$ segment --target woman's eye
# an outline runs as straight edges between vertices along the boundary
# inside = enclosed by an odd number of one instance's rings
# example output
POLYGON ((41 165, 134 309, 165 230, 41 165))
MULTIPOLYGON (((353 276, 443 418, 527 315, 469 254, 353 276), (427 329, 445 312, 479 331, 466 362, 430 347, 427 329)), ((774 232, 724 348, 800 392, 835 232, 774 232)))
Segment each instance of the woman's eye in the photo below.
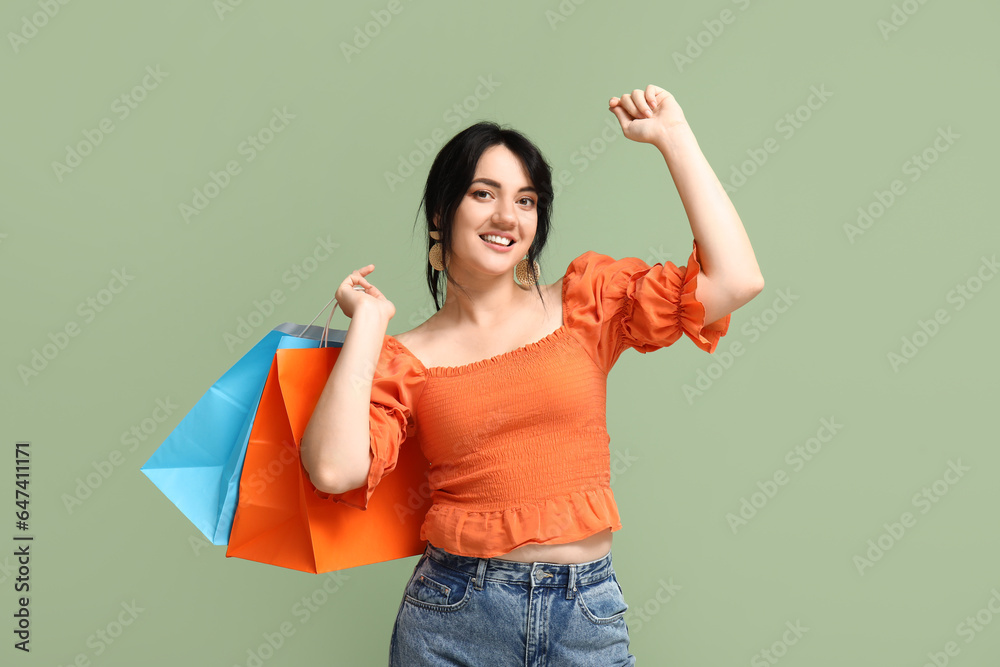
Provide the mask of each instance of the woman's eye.
MULTIPOLYGON (((479 190, 472 193, 473 197, 483 200, 485 198, 479 195, 484 195, 491 196, 491 192, 484 190, 479 190)), ((523 197, 518 201, 523 205, 529 206, 533 206, 536 202, 530 197, 523 197)))

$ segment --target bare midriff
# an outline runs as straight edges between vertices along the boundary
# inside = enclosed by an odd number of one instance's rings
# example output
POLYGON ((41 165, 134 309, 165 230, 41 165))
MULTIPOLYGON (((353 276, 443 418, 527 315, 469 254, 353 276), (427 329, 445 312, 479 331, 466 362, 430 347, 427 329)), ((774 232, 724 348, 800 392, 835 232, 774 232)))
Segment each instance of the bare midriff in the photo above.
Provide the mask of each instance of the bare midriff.
POLYGON ((606 529, 600 532, 578 541, 561 544, 526 544, 496 558, 503 560, 508 560, 522 562, 538 562, 568 564, 573 563, 583 563, 600 559, 610 552, 612 541, 612 529, 606 529))

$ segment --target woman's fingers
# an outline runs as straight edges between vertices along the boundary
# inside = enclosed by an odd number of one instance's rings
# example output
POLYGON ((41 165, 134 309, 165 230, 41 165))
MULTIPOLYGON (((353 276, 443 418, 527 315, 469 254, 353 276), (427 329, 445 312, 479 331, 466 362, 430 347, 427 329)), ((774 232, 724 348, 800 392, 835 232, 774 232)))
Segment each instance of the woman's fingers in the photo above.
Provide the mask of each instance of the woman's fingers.
POLYGON ((657 96, 663 89, 653 84, 647 86, 645 93, 645 98, 651 110, 655 110, 657 103, 657 96))
POLYGON ((652 112, 648 101, 646 98, 646 92, 640 89, 635 89, 632 93, 632 98, 637 110, 638 115, 643 118, 652 116, 652 112))
POLYGON ((369 274, 374 270, 374 264, 370 264, 355 271, 344 280, 345 284, 351 287, 355 291, 362 291, 371 296, 378 298, 384 298, 381 292, 364 277, 369 274))
POLYGON ((359 284, 366 285, 366 286, 370 284, 365 278, 365 276, 375 269, 373 263, 352 272, 348 279, 359 284))
POLYGON ((631 93, 623 95, 620 99, 620 105, 634 118, 645 118, 650 116, 649 106, 645 99, 644 91, 636 89, 631 93))
POLYGON ((618 107, 624 110, 634 119, 651 117, 657 105, 657 96, 663 89, 653 84, 649 84, 644 91, 638 88, 629 93, 625 94, 619 98, 611 98, 609 105, 612 109, 618 107))
POLYGON ((624 133, 624 131, 628 124, 633 120, 620 104, 611 105, 611 110, 618 119, 624 133))
POLYGON ((634 118, 638 117, 638 112, 630 94, 625 94, 619 98, 619 107, 623 109, 627 113, 634 118))

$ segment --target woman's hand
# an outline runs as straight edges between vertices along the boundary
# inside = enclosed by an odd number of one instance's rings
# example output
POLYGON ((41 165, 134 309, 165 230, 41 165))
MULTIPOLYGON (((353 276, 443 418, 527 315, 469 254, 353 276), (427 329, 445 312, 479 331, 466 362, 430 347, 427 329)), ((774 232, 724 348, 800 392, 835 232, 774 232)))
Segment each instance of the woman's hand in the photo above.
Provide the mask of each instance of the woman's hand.
POLYGON ((636 89, 630 94, 611 98, 609 108, 617 117, 620 123, 625 137, 638 142, 655 144, 664 139, 678 126, 688 126, 683 112, 672 94, 660 87, 651 84, 644 90, 636 89))
POLYGON ((347 317, 352 318, 359 307, 374 307, 382 314, 387 322, 395 315, 395 307, 377 288, 366 280, 365 276, 374 271, 374 265, 370 264, 352 272, 340 285, 335 293, 336 302, 347 317), (365 288, 363 289, 355 289, 356 284, 365 288))

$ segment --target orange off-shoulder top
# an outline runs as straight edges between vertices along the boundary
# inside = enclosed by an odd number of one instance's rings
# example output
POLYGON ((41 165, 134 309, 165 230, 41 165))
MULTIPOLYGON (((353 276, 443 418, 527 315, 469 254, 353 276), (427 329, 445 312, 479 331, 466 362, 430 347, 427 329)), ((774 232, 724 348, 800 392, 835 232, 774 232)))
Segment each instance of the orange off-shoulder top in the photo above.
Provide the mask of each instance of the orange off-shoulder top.
POLYGON ((431 501, 420 530, 420 538, 454 554, 484 558, 500 556, 526 543, 555 544, 577 541, 608 528, 619 531, 621 522, 610 484, 609 436, 606 426, 606 374, 627 347, 646 353, 671 345, 684 334, 709 354, 729 328, 730 315, 705 326, 703 306, 694 296, 700 267, 696 241, 686 266, 678 267, 670 262, 650 266, 634 256, 618 260, 589 250, 570 262, 562 281, 562 326, 546 337, 514 350, 462 366, 426 367, 396 338, 386 334, 374 375, 370 407, 371 465, 367 485, 338 495, 315 491, 319 496, 364 509, 382 477, 393 471, 401 447, 419 446, 428 463, 431 501))

